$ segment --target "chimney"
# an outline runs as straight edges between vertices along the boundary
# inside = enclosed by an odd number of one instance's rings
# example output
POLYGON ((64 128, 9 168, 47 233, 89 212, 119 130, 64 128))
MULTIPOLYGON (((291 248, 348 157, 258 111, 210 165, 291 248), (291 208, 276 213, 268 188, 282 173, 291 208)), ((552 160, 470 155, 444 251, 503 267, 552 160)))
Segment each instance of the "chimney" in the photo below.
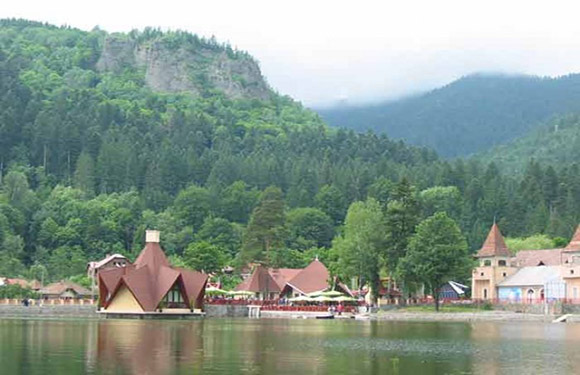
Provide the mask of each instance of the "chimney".
POLYGON ((146 237, 145 242, 148 243, 159 243, 160 233, 159 231, 155 230, 146 230, 146 237))

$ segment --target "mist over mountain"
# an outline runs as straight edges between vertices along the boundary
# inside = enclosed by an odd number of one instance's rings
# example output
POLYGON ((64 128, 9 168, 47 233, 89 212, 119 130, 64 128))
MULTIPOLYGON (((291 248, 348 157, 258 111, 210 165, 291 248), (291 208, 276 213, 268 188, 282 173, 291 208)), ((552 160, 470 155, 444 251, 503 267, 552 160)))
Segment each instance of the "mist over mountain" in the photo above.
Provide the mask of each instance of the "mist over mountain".
POLYGON ((360 131, 371 130, 418 145, 431 147, 445 157, 452 157, 473 154, 510 141, 525 134, 556 114, 561 114, 580 110, 580 75, 572 74, 557 78, 545 78, 521 75, 477 74, 464 77, 445 86, 423 94, 374 105, 351 107, 338 107, 318 110, 319 114, 332 126, 341 126, 360 131))

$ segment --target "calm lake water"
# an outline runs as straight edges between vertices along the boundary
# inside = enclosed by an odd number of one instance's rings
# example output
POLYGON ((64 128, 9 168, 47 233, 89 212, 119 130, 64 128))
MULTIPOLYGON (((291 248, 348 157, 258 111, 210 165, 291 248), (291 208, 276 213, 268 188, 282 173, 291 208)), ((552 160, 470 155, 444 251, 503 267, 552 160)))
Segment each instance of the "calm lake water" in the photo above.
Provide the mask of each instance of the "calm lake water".
POLYGON ((580 325, 569 324, 519 323, 432 323, 292 320, 206 319, 195 321, 62 321, 40 320, 0 320, 0 374, 51 374, 301 374, 580 374, 580 325))

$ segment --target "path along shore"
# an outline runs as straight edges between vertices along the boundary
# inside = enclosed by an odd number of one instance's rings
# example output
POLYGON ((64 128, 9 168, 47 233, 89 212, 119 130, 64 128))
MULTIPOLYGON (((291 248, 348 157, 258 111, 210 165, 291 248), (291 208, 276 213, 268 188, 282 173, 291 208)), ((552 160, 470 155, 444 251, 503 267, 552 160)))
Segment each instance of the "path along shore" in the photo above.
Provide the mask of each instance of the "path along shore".
MULTIPOLYGON (((394 311, 380 311, 376 313, 364 315, 358 315, 357 319, 380 321, 416 321, 445 322, 502 321, 510 321, 514 322, 521 321, 551 322, 558 317, 551 315, 521 313, 493 310, 495 311, 453 312, 416 312, 394 311)), ((16 305, 0 305, 0 318, 51 318, 96 319, 100 318, 96 312, 94 306, 47 306, 31 306, 27 307, 16 305)), ((261 311, 261 318, 304 319, 313 319, 325 313, 317 312, 268 311, 267 311, 261 311)), ((580 314, 573 314, 568 317, 567 322, 572 323, 580 323, 580 314)), ((355 318, 351 313, 335 317, 341 319, 350 319, 355 318)), ((209 319, 216 317, 230 317, 226 315, 207 315, 209 319)))

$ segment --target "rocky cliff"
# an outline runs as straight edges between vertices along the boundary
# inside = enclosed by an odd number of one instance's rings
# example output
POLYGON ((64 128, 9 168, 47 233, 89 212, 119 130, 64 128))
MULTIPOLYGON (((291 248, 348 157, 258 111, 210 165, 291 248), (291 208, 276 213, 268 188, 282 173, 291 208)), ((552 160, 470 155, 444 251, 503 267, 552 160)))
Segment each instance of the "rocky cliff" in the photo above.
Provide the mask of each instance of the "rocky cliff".
POLYGON ((248 55, 243 53, 234 52, 230 49, 204 42, 189 43, 168 40, 165 34, 143 40, 122 34, 113 34, 107 36, 103 44, 102 53, 96 65, 98 71, 120 72, 127 68, 136 68, 143 71, 146 84, 155 91, 168 92, 188 92, 197 96, 208 90, 218 90, 223 92, 227 97, 232 98, 268 99, 272 93, 261 73, 257 62, 248 55))

